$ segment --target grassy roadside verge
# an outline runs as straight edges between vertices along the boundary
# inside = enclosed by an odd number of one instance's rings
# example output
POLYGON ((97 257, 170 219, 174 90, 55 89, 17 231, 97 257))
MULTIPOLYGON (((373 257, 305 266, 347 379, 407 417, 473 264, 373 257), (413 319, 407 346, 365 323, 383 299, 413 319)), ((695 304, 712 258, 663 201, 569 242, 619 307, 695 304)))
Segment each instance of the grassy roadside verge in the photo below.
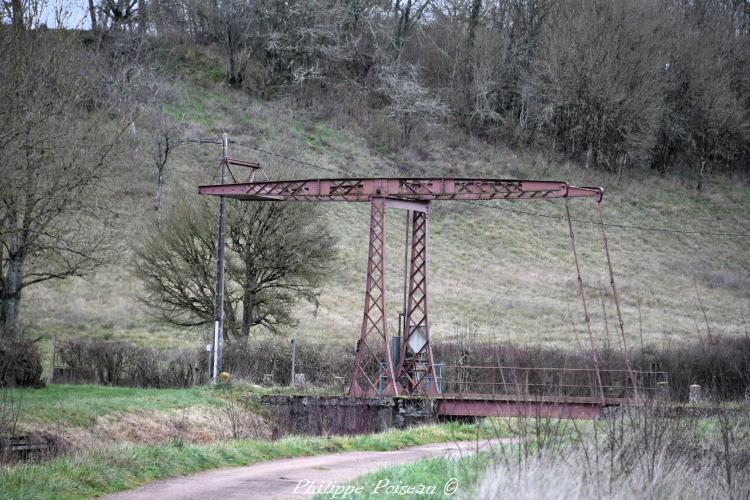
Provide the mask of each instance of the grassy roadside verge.
POLYGON ((392 431, 366 436, 344 437, 291 437, 277 441, 239 440, 218 442, 208 445, 197 445, 175 442, 165 445, 122 445, 55 459, 45 463, 17 465, 0 470, 0 498, 31 499, 92 497, 134 488, 152 481, 223 467, 246 465, 271 459, 350 451, 383 451, 438 442, 476 439, 482 432, 477 426, 451 423, 399 431, 392 431))
POLYGON ((485 474, 491 458, 485 451, 480 453, 459 458, 427 458, 414 463, 390 467, 365 475, 346 485, 356 491, 347 497, 342 495, 328 494, 315 495, 315 500, 326 500, 336 498, 379 499, 406 498, 411 499, 435 499, 467 494, 485 474))

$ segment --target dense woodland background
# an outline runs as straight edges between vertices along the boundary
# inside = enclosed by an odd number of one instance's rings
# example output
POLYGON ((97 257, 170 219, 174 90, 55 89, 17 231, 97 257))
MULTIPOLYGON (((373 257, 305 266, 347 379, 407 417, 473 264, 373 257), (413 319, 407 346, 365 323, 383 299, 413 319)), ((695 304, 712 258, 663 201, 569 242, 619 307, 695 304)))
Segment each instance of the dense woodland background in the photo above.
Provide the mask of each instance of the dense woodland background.
MULTIPOLYGON (((360 107, 385 109, 402 128, 405 143, 419 120, 449 119, 477 136, 514 145, 537 145, 563 153, 584 165, 622 171, 646 165, 659 171, 703 173, 707 170, 746 170, 750 140, 748 125, 750 5, 744 0, 594 2, 585 0, 419 1, 372 2, 364 1, 206 1, 90 0, 88 20, 78 21, 93 27, 74 48, 101 59, 95 65, 126 69, 131 98, 138 70, 159 65, 159 52, 208 49, 221 56, 227 84, 263 99, 292 93, 303 104, 344 101, 351 110, 360 107)), ((36 0, 5 1, 6 36, 21 26, 32 32, 52 15, 49 5, 44 17, 36 0)), ((81 9, 60 6, 58 25, 73 26, 81 9)))
POLYGON ((417 120, 447 119, 486 139, 517 145, 539 145, 565 154, 583 164, 622 172, 645 165, 660 171, 703 172, 707 169, 746 170, 750 140, 748 127, 750 6, 745 0, 600 2, 581 0, 436 1, 432 0, 362 1, 186 1, 108 0, 90 10, 91 22, 101 34, 93 41, 100 46, 117 46, 120 54, 147 60, 155 47, 210 47, 222 53, 227 83, 263 99, 291 91, 304 103, 341 98, 355 107, 385 108, 401 126, 406 142, 417 120))
MULTIPOLYGON (((231 155, 261 162, 268 178, 356 175, 538 177, 606 187, 605 219, 613 223, 610 236, 629 340, 643 352, 693 339, 718 343, 722 335, 748 336, 750 193, 750 2, 743 0, 681 1, 505 0, 437 1, 93 0, 55 5, 32 0, 3 0, 0 35, 0 331, 3 337, 40 341, 56 334, 59 338, 122 340, 150 348, 197 347, 213 314, 214 206, 197 198, 195 186, 215 180, 222 132, 229 132, 231 155)), ((582 349, 582 326, 568 237, 557 207, 545 202, 521 206, 436 205, 431 212, 431 318, 434 337, 461 343, 508 340, 582 349)), ((360 321, 366 245, 367 207, 346 205, 268 210, 235 206, 227 310, 229 341, 280 334, 353 346, 360 321), (310 252, 280 252, 290 241, 259 236, 264 227, 300 236, 293 244, 310 252)), ((616 330, 598 233, 590 207, 574 205, 593 323, 603 349, 617 345, 616 330)), ((396 332, 403 264, 395 256, 388 267, 390 326, 396 332)), ((403 255, 403 219, 389 219, 389 256, 403 255)))

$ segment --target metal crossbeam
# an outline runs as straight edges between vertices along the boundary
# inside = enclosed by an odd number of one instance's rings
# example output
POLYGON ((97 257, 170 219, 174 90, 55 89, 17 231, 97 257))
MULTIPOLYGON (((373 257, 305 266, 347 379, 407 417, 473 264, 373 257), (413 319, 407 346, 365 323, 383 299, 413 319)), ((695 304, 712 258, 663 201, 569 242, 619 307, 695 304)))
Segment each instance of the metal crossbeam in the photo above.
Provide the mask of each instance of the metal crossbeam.
POLYGON ((199 194, 221 196, 247 200, 290 201, 333 201, 364 202, 383 197, 407 200, 502 200, 573 197, 594 197, 601 200, 602 190, 599 188, 583 188, 572 186, 560 181, 442 178, 349 178, 345 179, 318 179, 254 182, 218 185, 206 185, 199 188, 199 194))

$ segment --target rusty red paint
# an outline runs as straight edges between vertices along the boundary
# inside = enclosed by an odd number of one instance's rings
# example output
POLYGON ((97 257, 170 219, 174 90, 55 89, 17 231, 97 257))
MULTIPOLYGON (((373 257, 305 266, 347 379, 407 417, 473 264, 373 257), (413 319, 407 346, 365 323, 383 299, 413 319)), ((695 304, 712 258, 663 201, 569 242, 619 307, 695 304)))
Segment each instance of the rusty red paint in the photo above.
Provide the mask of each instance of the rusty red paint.
MULTIPOLYGON (((356 397, 412 395, 426 395, 438 398, 439 414, 459 416, 522 415, 560 416, 574 418, 596 418, 601 412, 601 404, 619 404, 629 401, 627 397, 605 398, 602 390, 608 387, 602 383, 597 365, 596 371, 598 382, 589 388, 599 391, 598 397, 559 396, 554 398, 523 394, 499 395, 493 387, 492 394, 472 394, 465 391, 457 397, 440 397, 436 382, 437 378, 430 337, 427 302, 428 237, 427 226, 429 202, 439 200, 512 200, 585 197, 601 202, 603 195, 603 188, 573 186, 561 181, 443 178, 348 178, 344 179, 311 179, 241 183, 201 186, 199 192, 205 195, 222 196, 244 200, 321 202, 326 201, 371 202, 367 277, 362 327, 356 353, 349 394, 356 397), (412 211, 411 258, 406 325, 398 366, 393 366, 387 329, 386 292, 385 218, 388 207, 412 211), (417 349, 410 347, 409 340, 418 330, 427 341, 417 349)), ((258 164, 225 158, 229 164, 258 169, 258 164)), ((628 363, 632 389, 636 384, 636 376, 628 363)), ((504 370, 510 367, 483 367, 504 370)), ((558 387, 579 387, 566 384, 558 387)))
POLYGON ((398 370, 396 379, 403 383, 406 394, 423 394, 438 395, 437 377, 432 350, 428 317, 427 277, 428 263, 427 243, 428 237, 428 211, 412 211, 411 259, 405 329, 403 336, 400 357, 401 362, 398 370), (424 344, 417 346, 412 344, 412 339, 418 337, 424 340, 424 344))
POLYGON ((384 198, 374 198, 371 203, 368 261, 363 319, 360 337, 357 347, 349 392, 350 396, 362 397, 382 395, 387 396, 399 395, 399 387, 396 383, 387 331, 385 264, 386 260, 385 229, 386 206, 384 198), (381 377, 385 377, 381 393, 381 377), (378 351, 382 347, 382 354, 378 351))
POLYGON ((344 179, 315 179, 257 182, 200 186, 199 194, 221 196, 248 200, 287 201, 333 201, 366 202, 375 197, 382 197, 406 200, 481 200, 553 198, 570 197, 594 197, 600 201, 603 190, 599 188, 581 188, 559 181, 444 178, 348 178, 344 179))
POLYGON ((464 396, 456 399, 443 398, 436 400, 438 416, 461 417, 508 417, 512 416, 525 417, 541 417, 575 419, 595 419, 600 417, 602 412, 602 405, 598 403, 584 403, 533 401, 516 401, 468 398, 464 396))
POLYGON ((254 169, 259 169, 263 167, 257 162, 252 162, 228 157, 224 159, 228 165, 233 166, 237 166, 254 169))

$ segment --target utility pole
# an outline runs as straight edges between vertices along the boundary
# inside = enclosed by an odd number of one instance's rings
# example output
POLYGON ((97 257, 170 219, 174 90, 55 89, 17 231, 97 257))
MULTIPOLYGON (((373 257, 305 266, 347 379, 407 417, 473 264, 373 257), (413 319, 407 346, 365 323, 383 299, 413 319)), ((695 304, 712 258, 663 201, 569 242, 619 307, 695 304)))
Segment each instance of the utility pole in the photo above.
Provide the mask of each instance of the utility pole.
MULTIPOLYGON (((215 313, 214 341, 213 348, 213 382, 217 384, 219 375, 221 368, 221 343, 223 339, 224 309, 224 276, 225 234, 226 218, 225 197, 221 195, 219 210, 219 226, 217 260, 217 281, 216 290, 215 313)), ((224 184, 226 175, 228 148, 228 135, 224 132, 222 142, 222 147, 223 151, 220 169, 220 184, 224 184)))

